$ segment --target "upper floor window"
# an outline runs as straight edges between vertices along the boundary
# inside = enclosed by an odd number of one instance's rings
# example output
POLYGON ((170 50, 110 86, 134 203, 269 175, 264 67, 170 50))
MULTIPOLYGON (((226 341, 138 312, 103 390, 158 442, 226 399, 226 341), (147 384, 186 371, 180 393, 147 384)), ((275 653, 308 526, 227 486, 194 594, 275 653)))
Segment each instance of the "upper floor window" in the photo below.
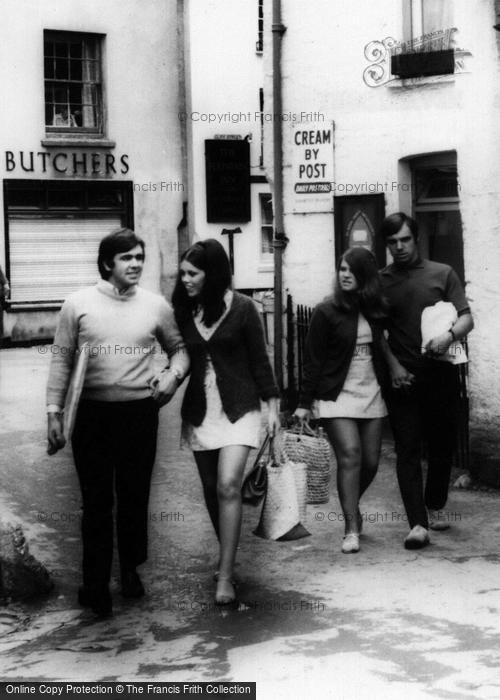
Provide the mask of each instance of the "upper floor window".
POLYGON ((272 194, 262 193, 259 196, 260 209, 261 227, 261 257, 265 259, 272 259, 274 250, 273 241, 273 217, 272 194))
POLYGON ((408 45, 408 50, 423 51, 440 51, 449 49, 452 36, 452 6, 450 0, 403 0, 403 28, 404 38, 408 45))
POLYGON ((256 43, 256 53, 263 53, 264 35, 264 13, 263 0, 258 0, 258 20, 257 35, 258 37, 256 43))
POLYGON ((402 78, 409 78, 450 74, 454 73, 455 61, 453 45, 454 29, 452 25, 452 13, 451 0, 403 0, 403 27, 404 41, 398 45, 391 58, 391 73, 402 78))
POLYGON ((66 32, 44 31, 44 76, 45 98, 45 123, 47 132, 80 132, 103 133, 103 128, 101 47, 102 37, 95 35, 66 32))

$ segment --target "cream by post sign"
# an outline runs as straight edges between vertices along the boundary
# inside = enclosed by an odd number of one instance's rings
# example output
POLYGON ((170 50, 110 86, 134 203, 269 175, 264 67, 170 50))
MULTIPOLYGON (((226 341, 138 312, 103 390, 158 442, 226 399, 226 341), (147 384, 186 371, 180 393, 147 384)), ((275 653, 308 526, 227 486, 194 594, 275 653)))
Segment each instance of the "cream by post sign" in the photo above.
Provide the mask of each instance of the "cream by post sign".
POLYGON ((293 189, 291 194, 292 208, 293 213, 333 212, 334 160, 334 122, 312 122, 294 124, 291 130, 292 140, 291 155, 291 176, 289 181, 293 189))

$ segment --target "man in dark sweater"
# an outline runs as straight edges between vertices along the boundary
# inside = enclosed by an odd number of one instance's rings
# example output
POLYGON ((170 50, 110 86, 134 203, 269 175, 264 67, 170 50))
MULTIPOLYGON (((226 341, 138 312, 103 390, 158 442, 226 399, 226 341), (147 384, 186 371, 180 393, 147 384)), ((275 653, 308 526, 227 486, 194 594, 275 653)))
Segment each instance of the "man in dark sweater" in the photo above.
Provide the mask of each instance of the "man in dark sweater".
POLYGON ((403 213, 397 213, 385 218, 380 231, 393 258, 393 263, 380 272, 383 289, 390 306, 387 357, 391 373, 392 389, 388 398, 388 406, 397 455, 397 471, 398 481, 411 532, 405 540, 405 548, 414 549, 426 546, 429 542, 428 529, 440 530, 450 527, 440 512, 446 503, 456 434, 458 386, 457 367, 442 359, 452 344, 464 338, 473 327, 472 315, 461 284, 454 270, 447 265, 422 259, 417 248, 418 229, 415 221, 403 213), (445 332, 433 337, 423 348, 421 329, 422 311, 440 301, 451 302, 457 311, 456 319, 445 332), (424 490, 421 462, 422 442, 426 442, 428 467, 424 490))

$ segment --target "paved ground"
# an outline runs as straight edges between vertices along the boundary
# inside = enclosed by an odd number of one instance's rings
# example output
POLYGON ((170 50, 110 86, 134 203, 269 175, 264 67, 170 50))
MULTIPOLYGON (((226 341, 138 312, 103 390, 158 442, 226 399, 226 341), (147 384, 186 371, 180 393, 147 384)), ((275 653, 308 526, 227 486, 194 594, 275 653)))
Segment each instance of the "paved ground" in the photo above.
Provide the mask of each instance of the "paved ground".
POLYGON ((448 533, 434 534, 432 546, 421 552, 407 552, 401 545, 407 530, 394 476, 394 461, 390 443, 385 444, 379 476, 361 507, 365 521, 361 553, 352 556, 339 553, 342 529, 334 486, 329 504, 308 507, 307 525, 312 537, 286 543, 263 541, 252 534, 259 513, 247 507, 239 556, 241 610, 221 613, 212 606, 212 577, 217 551, 190 453, 179 450, 178 401, 163 409, 159 451, 150 506, 151 556, 142 573, 150 595, 138 603, 121 602, 114 579, 115 614, 112 620, 95 622, 75 604, 75 593, 79 580, 79 494, 70 456, 67 450, 51 458, 45 454, 43 397, 49 356, 37 348, 0 350, 0 490, 5 508, 25 523, 32 551, 52 570, 57 592, 40 604, 5 608, 0 613, 1 680, 84 680, 257 681, 258 698, 328 697, 338 699, 499 698, 500 593, 498 493, 452 490, 446 516, 454 525, 448 533))

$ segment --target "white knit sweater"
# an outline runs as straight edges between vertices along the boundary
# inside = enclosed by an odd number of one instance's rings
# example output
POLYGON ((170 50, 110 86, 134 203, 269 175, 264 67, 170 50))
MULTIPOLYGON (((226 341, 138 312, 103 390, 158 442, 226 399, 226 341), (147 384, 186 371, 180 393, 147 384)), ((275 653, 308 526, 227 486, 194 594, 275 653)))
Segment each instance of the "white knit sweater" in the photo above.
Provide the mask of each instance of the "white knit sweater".
POLYGON ((108 281, 100 280, 97 285, 77 291, 69 296, 63 305, 53 346, 47 392, 47 404, 63 407, 77 350, 87 343, 89 359, 81 398, 105 401, 128 401, 146 398, 152 394, 148 384, 154 376, 153 355, 157 348, 156 339, 172 361, 171 366, 179 369, 183 376, 187 372, 189 363, 182 338, 175 321, 172 309, 163 297, 135 286, 122 295, 108 281))

